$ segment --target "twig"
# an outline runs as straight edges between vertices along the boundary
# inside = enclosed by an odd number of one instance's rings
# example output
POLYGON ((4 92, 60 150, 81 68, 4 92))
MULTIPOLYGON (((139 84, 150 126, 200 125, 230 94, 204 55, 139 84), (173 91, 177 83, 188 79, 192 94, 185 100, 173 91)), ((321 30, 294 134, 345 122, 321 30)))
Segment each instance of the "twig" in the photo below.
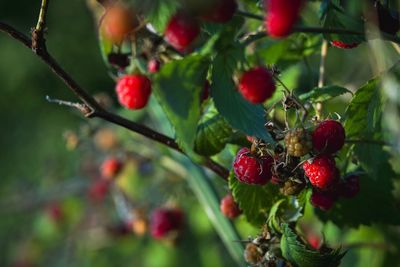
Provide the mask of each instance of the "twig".
POLYGON ((46 50, 44 34, 46 26, 46 21, 47 13, 49 2, 51 0, 42 0, 41 5, 40 11, 37 23, 35 28, 33 29, 32 34, 32 50, 36 53, 41 52, 41 50, 45 51, 46 50))
MULTIPOLYGON (((321 88, 324 86, 325 78, 325 67, 326 59, 328 51, 328 42, 325 40, 323 40, 321 48, 321 55, 319 72, 319 76, 318 87, 321 88)), ((323 106, 322 102, 317 102, 316 105, 315 110, 316 108, 316 114, 318 119, 321 119, 323 111, 323 106)))
POLYGON ((71 102, 57 99, 53 99, 48 96, 46 96, 46 100, 50 103, 54 103, 60 105, 62 105, 75 108, 79 110, 83 115, 87 114, 91 112, 90 108, 85 104, 71 102))
POLYGON ((238 10, 237 12, 236 10, 236 15, 248 18, 251 18, 257 20, 263 21, 264 19, 264 17, 260 15, 258 15, 244 11, 240 10, 238 10))
MULTIPOLYGON (((57 62, 46 50, 40 49, 40 53, 35 53, 67 86, 90 110, 83 114, 88 118, 92 118, 96 117, 123 127, 167 146, 175 150, 185 154, 179 147, 175 140, 138 123, 128 120, 116 114, 111 113, 102 108, 95 99, 84 90, 57 62)), ((32 43, 29 37, 7 24, 0 22, 0 31, 6 33, 14 39, 24 44, 27 48, 32 49, 32 43)), ((210 159, 207 159, 204 166, 212 170, 221 177, 226 180, 229 176, 229 172, 227 169, 210 159)))

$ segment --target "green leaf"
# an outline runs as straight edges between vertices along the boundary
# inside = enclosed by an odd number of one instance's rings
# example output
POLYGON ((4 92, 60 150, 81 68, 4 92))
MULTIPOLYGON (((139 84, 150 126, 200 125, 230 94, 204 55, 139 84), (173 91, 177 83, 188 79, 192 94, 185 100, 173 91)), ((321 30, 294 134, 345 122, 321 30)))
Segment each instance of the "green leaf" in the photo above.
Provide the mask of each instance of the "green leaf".
POLYGON ((268 220, 268 226, 278 232, 282 233, 281 227, 282 223, 296 222, 302 215, 302 206, 300 206, 298 201, 297 201, 296 197, 288 197, 290 198, 281 199, 274 204, 271 209, 269 213, 268 220))
POLYGON ((149 1, 143 0, 145 1, 139 0, 131 0, 136 10, 140 11, 140 13, 145 14, 146 17, 152 25, 159 33, 163 33, 167 24, 170 19, 177 11, 179 7, 179 1, 175 0, 153 0, 149 1))
POLYGON ((282 254, 284 258, 297 266, 304 267, 334 267, 339 266, 341 260, 346 253, 341 253, 340 249, 335 250, 331 249, 327 252, 322 253, 322 252, 316 250, 312 250, 306 247, 306 246, 300 239, 292 229, 286 224, 282 224, 283 234, 281 240, 281 246, 282 254))
POLYGON ((239 47, 229 50, 224 53, 219 53, 213 61, 211 94, 214 100, 215 105, 220 114, 230 123, 233 128, 240 130, 249 135, 261 138, 270 143, 274 143, 274 141, 264 127, 265 122, 263 105, 254 105, 244 99, 240 93, 236 90, 235 85, 232 79, 233 72, 243 56, 243 47, 239 47))
POLYGON ((240 182, 231 171, 229 179, 229 187, 236 202, 238 203, 246 218, 251 224, 258 226, 265 224, 267 220, 267 215, 270 210, 276 201, 280 198, 280 194, 277 186, 270 183, 264 186, 256 185, 251 185, 240 182))
POLYGON ((356 137, 357 138, 363 138, 371 136, 377 130, 376 127, 380 128, 380 120, 376 118, 379 117, 381 106, 380 100, 379 85, 379 79, 372 79, 365 85, 357 90, 351 102, 346 111, 345 116, 346 120, 345 125, 346 134, 348 138, 356 137))
POLYGON ((216 154, 222 150, 230 139, 233 133, 233 131, 231 127, 225 119, 221 115, 220 116, 214 108, 203 115, 201 122, 198 127, 195 142, 195 151, 199 154, 205 156, 211 156, 216 154))
POLYGON ((183 150, 192 155, 197 125, 200 118, 200 93, 204 85, 206 79, 206 75, 209 64, 208 60, 198 55, 192 55, 180 60, 173 61, 165 65, 155 77, 154 82, 154 93, 159 103, 162 107, 175 130, 177 142, 183 150))
POLYGON ((108 59, 108 55, 112 52, 113 48, 113 43, 104 36, 103 31, 99 30, 99 42, 100 50, 102 57, 103 60, 107 67, 109 68, 111 67, 109 62, 108 59))
POLYGON ((331 85, 332 86, 317 87, 306 93, 299 95, 299 99, 304 101, 308 101, 312 103, 321 102, 326 101, 338 96, 342 95, 346 93, 350 93, 351 95, 351 91, 343 87, 331 85))
MULTIPOLYGON (((324 17, 323 24, 324 28, 330 28, 351 30, 357 32, 361 33, 365 32, 364 27, 364 23, 360 17, 356 18, 349 14, 343 9, 339 7, 331 1, 328 5, 325 11, 326 12, 324 17)), ((329 41, 338 40, 348 44, 355 43, 359 43, 365 41, 365 36, 361 35, 339 34, 324 34, 325 39, 329 41)))

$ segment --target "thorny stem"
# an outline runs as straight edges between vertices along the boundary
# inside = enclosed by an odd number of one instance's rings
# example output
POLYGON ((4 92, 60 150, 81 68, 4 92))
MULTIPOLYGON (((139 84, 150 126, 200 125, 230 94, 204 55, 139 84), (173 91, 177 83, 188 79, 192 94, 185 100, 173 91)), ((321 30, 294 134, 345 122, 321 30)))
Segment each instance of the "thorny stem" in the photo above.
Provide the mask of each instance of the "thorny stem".
MULTIPOLYGON (((321 56, 319 72, 319 76, 318 87, 321 88, 324 86, 325 78, 325 67, 326 59, 328 51, 328 42, 325 40, 323 40, 321 48, 321 56)), ((322 119, 321 118, 323 114, 323 106, 322 102, 318 102, 315 107, 316 113, 318 119, 322 119)))
MULTIPOLYGON (((181 153, 185 154, 179 147, 175 140, 138 123, 126 119, 116 114, 110 113, 100 106, 97 101, 70 76, 46 50, 44 42, 35 43, 39 47, 33 48, 34 41, 24 34, 7 24, 0 22, 0 31, 9 35, 9 36, 23 44, 34 52, 68 87, 82 102, 80 110, 86 117, 91 118, 97 117, 130 130, 169 147, 181 153)), ((220 165, 216 162, 210 159, 206 159, 203 165, 208 168, 221 177, 226 180, 229 175, 229 170, 220 165)))

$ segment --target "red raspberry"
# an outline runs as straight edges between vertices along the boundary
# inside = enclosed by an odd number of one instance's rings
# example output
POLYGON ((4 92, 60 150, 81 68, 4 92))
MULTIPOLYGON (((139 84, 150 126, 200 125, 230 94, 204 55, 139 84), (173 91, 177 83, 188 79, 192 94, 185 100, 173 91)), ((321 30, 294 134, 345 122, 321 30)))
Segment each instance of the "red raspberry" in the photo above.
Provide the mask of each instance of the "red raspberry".
POLYGON ((200 33, 200 27, 198 21, 194 18, 184 14, 177 14, 172 17, 168 24, 166 29, 165 36, 166 40, 175 48, 180 51, 183 52, 191 45, 200 33))
POLYGON ((334 40, 330 42, 332 46, 334 46, 338 48, 347 49, 351 49, 356 47, 360 44, 358 43, 345 43, 341 41, 337 40, 334 40))
POLYGON ((228 194, 221 200, 220 207, 222 213, 227 217, 231 219, 233 219, 239 216, 242 212, 231 194, 228 194))
POLYGON ((258 159, 254 156, 250 154, 250 150, 245 147, 240 149, 235 158, 233 165, 233 169, 236 176, 241 182, 249 184, 256 184, 263 185, 267 183, 271 179, 272 175, 271 168, 273 164, 273 157, 266 157, 258 159))
POLYGON ((314 233, 309 233, 306 238, 311 247, 316 250, 320 249, 322 245, 323 241, 321 237, 314 233))
POLYGON ((159 70, 161 65, 160 61, 159 61, 156 59, 152 59, 148 62, 147 69, 148 67, 148 72, 153 73, 157 73, 159 70))
POLYGON ((123 166, 122 162, 115 158, 107 158, 102 164, 100 168, 101 173, 102 177, 107 178, 105 179, 110 179, 114 178, 118 175, 121 170, 123 166))
POLYGON ((90 200, 91 200, 94 202, 99 202, 103 201, 109 189, 109 185, 110 185, 108 181, 101 179, 97 179, 89 188, 89 192, 88 192, 90 200))
POLYGON ((313 190, 310 200, 310 201, 313 206, 326 211, 331 209, 333 206, 337 198, 336 197, 334 194, 328 191, 319 191, 313 190))
POLYGON ((228 21, 232 18, 234 14, 237 9, 237 4, 235 0, 217 0, 213 10, 209 11, 210 13, 201 17, 202 19, 213 22, 219 23, 223 23, 228 21))
POLYGON ((163 238, 168 237, 168 235, 181 229, 183 225, 183 212, 179 209, 161 208, 154 210, 151 216, 150 224, 151 234, 154 238, 159 239, 163 238))
POLYGON ((339 178, 339 172, 336 166, 334 158, 331 155, 321 154, 316 157, 311 161, 309 160, 304 162, 303 167, 306 176, 308 177, 310 182, 313 186, 322 190, 328 190, 331 186, 335 185, 339 178))
POLYGON ((360 185, 359 176, 355 175, 351 175, 347 177, 346 176, 345 180, 339 183, 337 190, 338 195, 342 197, 348 198, 352 198, 356 196, 359 193, 360 189, 360 185))
POLYGON ((270 36, 276 38, 284 37, 290 34, 294 24, 295 24, 299 17, 300 12, 303 5, 304 0, 265 0, 265 8, 267 13, 265 22, 267 31, 270 36))
POLYGON ((345 140, 345 131, 343 127, 339 122, 332 120, 327 120, 320 123, 314 131, 312 135, 313 148, 318 152, 329 153, 329 154, 334 153, 338 151, 343 147, 345 140))
POLYGON ((118 82, 116 86, 116 90, 118 97, 118 99, 121 105, 129 109, 140 109, 146 106, 150 96, 152 90, 151 87, 151 81, 145 76, 136 74, 134 75, 126 75, 121 78, 118 82))
POLYGON ((106 38, 110 40, 113 43, 119 45, 124 39, 128 34, 132 32, 138 23, 135 21, 135 17, 132 11, 124 6, 117 4, 118 5, 113 5, 107 8, 105 14, 102 19, 101 24, 101 29, 106 38))
POLYGON ((256 67, 244 73, 240 79, 239 84, 239 90, 242 95, 246 99, 250 102, 255 103, 261 103, 272 96, 276 89, 275 83, 273 79, 272 75, 270 71, 263 67, 256 67))

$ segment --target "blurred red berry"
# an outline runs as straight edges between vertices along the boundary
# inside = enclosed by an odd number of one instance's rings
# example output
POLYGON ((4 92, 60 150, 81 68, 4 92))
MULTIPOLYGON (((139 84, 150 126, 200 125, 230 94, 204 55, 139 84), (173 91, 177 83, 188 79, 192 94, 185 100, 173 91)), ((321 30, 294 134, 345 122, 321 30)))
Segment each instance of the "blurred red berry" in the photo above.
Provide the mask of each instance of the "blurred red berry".
POLYGON ((151 234, 154 238, 159 239, 167 238, 169 234, 179 232, 183 225, 183 212, 179 209, 163 208, 159 208, 154 210, 151 216, 150 224, 150 228, 151 234))
POLYGON ((352 198, 356 196, 360 191, 360 179, 358 175, 351 175, 347 177, 344 180, 339 183, 337 190, 338 195, 342 197, 348 198, 352 198))
POLYGON ((119 4, 108 6, 104 15, 101 22, 101 29, 105 37, 115 44, 119 45, 126 38, 128 34, 132 32, 138 23, 135 19, 135 16, 132 11, 128 8, 124 6, 119 4))
POLYGON ((329 154, 334 153, 338 151, 343 147, 345 140, 345 131, 341 123, 334 120, 325 120, 319 124, 313 132, 312 137, 313 148, 318 152, 329 153, 329 154))
POLYGON ((240 149, 235 158, 233 165, 233 169, 236 176, 241 182, 249 184, 254 184, 263 185, 267 183, 271 179, 272 175, 271 168, 273 164, 273 158, 268 156, 263 158, 257 158, 250 154, 250 150, 245 147, 240 149))
POLYGON ((332 192, 326 191, 321 191, 313 190, 310 200, 311 204, 315 207, 326 211, 331 209, 333 206, 337 198, 336 197, 332 192))
POLYGON ((338 182, 339 176, 339 172, 336 166, 335 160, 331 155, 322 154, 317 156, 312 160, 308 160, 304 162, 303 167, 305 174, 309 179, 310 182, 313 186, 322 190, 327 190, 338 182))
POLYGON ((198 21, 193 17, 183 14, 179 13, 172 17, 167 26, 165 33, 165 37, 168 43, 172 45, 176 49, 184 53, 190 45, 195 41, 200 32, 200 27, 198 21))
POLYGON ((116 86, 116 90, 120 104, 125 107, 129 109, 140 109, 146 106, 150 96, 152 90, 151 86, 151 82, 146 76, 138 74, 133 75, 126 75, 119 79, 116 86))
POLYGON ((263 67, 256 67, 244 73, 240 79, 239 84, 239 91, 243 96, 247 100, 255 104, 262 103, 266 100, 272 96, 276 89, 275 83, 273 79, 272 75, 270 71, 263 67))
POLYGON ((91 201, 92 200, 94 202, 99 202, 103 201, 109 190, 109 187, 110 185, 108 181, 102 179, 98 179, 90 185, 88 194, 91 201))
POLYGON ((102 177, 107 178, 105 179, 110 179, 114 178, 118 175, 121 170, 123 166, 122 162, 115 158, 109 158, 104 161, 103 162, 100 168, 101 173, 102 177))
POLYGON ((320 249, 322 245, 323 241, 321 237, 316 234, 312 233, 309 233, 306 237, 307 240, 311 247, 316 250, 320 249))
POLYGON ((153 73, 157 73, 159 70, 161 65, 160 61, 159 61, 156 59, 151 59, 148 63, 147 69, 148 67, 148 72, 153 73))
POLYGON ((63 217, 63 213, 62 208, 60 204, 61 203, 55 202, 48 207, 48 215, 53 222, 58 223, 62 221, 63 217))
POLYGON ((351 49, 356 47, 360 44, 355 42, 351 43, 345 43, 341 41, 337 40, 334 40, 330 42, 332 46, 334 46, 338 48, 347 49, 351 49))
POLYGON ((265 0, 266 17, 265 22, 267 32, 271 37, 278 38, 284 37, 290 34, 294 25, 297 21, 299 17, 304 1, 305 0, 265 0))
POLYGON ((223 214, 228 218, 233 219, 239 216, 242 212, 231 194, 228 194, 221 200, 220 205, 220 209, 223 214))

